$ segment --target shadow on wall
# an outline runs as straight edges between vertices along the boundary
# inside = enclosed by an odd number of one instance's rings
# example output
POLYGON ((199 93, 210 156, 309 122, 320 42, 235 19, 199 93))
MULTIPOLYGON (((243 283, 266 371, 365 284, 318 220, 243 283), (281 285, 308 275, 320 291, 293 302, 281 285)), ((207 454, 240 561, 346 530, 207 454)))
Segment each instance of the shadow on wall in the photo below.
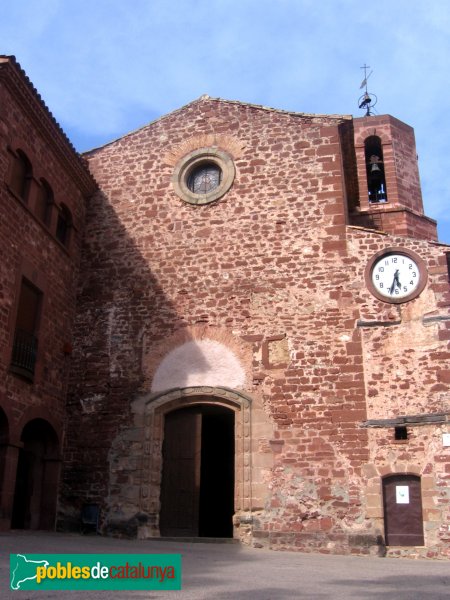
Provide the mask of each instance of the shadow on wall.
MULTIPOLYGON (((99 191, 88 204, 81 268, 82 277, 78 284, 77 304, 72 361, 67 404, 67 423, 60 505, 60 524, 79 521, 83 503, 102 504, 109 493, 109 454, 113 440, 132 421, 131 406, 133 399, 143 391, 142 357, 144 340, 160 339, 187 325, 172 302, 167 297, 151 270, 152 233, 140 238, 140 249, 130 236, 107 196, 99 191)), ((203 353, 196 353, 195 348, 192 354, 197 368, 206 370, 210 367, 203 353)))
MULTIPOLYGON (((124 216, 118 214, 105 193, 99 191, 88 204, 81 268, 82 277, 79 282, 72 362, 67 407, 67 425, 59 523, 79 522, 83 504, 102 504, 110 493, 110 466, 112 446, 120 432, 127 430, 133 421, 131 406, 135 398, 149 390, 142 370, 143 354, 155 344, 181 330, 185 332, 182 345, 163 356, 154 378, 151 391, 202 385, 218 385, 241 388, 245 380, 245 373, 237 357, 225 345, 209 339, 193 340, 187 327, 195 324, 195 297, 181 307, 168 298, 162 286, 160 271, 155 275, 151 268, 161 269, 161 262, 171 263, 170 250, 162 259, 155 256, 155 242, 152 230, 146 231, 141 227, 133 229, 133 238, 127 230, 124 216)), ((146 205, 142 199, 142 206, 132 204, 132 210, 137 212, 146 205)), ((176 275, 171 274, 172 290, 177 286, 176 275)))

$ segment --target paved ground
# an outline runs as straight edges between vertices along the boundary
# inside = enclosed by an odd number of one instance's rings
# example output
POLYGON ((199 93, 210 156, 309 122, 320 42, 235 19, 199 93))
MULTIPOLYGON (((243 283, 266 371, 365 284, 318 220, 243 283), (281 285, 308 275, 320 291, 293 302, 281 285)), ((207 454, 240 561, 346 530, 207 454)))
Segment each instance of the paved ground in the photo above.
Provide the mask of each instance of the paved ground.
POLYGON ((305 599, 312 600, 369 600, 376 599, 397 600, 450 599, 450 562, 366 557, 349 557, 282 552, 252 549, 235 544, 184 543, 161 541, 142 541, 122 540, 92 536, 24 532, 0 534, 0 600, 60 599, 67 595, 72 600, 147 599, 244 600, 248 599, 265 600, 305 599), (181 553, 183 564, 183 590, 159 592, 148 591, 116 592, 103 591, 79 592, 9 591, 9 553, 120 553, 124 554, 147 553, 181 553))

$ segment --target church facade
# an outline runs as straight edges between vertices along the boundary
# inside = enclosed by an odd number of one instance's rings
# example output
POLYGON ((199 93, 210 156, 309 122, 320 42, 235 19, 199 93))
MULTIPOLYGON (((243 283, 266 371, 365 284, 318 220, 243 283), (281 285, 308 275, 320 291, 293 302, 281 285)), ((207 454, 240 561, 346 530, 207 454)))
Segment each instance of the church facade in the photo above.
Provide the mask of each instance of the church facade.
POLYGON ((424 216, 413 129, 389 115, 361 117, 294 113, 206 96, 80 158, 59 129, 16 63, 5 57, 0 76, 12 107, 2 118, 2 196, 13 216, 1 241, 21 240, 5 265, 3 368, 6 382, 0 397, 2 436, 2 515, 4 526, 80 528, 87 519, 104 534, 138 537, 235 538, 253 546, 327 552, 450 557, 450 380, 449 247, 437 242, 436 222, 424 216), (30 377, 12 360, 19 328, 40 331, 35 373, 30 377), (51 188, 50 217, 39 218, 38 200, 24 201, 18 175, 45 155, 47 175, 29 175, 36 199, 51 188), (30 99, 26 111, 6 84, 13 75, 24 84, 30 99), (45 116, 54 134, 51 142, 35 124, 45 116), (66 219, 66 238, 58 238, 58 221, 66 219), (20 500, 32 487, 31 501, 20 500), (43 271, 49 284, 35 279, 43 271))

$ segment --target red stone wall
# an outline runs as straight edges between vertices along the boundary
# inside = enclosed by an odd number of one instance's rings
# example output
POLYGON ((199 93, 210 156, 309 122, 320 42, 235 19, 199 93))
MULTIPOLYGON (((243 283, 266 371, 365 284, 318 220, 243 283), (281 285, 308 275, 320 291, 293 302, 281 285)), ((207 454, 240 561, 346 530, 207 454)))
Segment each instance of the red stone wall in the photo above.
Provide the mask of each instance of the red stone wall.
MULTIPOLYGON (((216 340, 236 351, 247 374, 244 392, 251 400, 251 491, 235 516, 235 535, 257 545, 348 552, 368 552, 382 545, 383 526, 366 493, 373 461, 385 465, 366 422, 412 408, 431 411, 443 408, 441 372, 446 362, 445 321, 435 321, 424 333, 424 347, 414 346, 422 315, 439 314, 448 304, 448 285, 444 284, 443 248, 426 242, 346 227, 346 191, 343 180, 343 161, 350 146, 344 118, 302 116, 236 103, 203 98, 88 155, 89 165, 102 190, 89 205, 80 287, 68 420, 67 458, 60 514, 65 524, 75 517, 83 500, 101 504, 104 530, 132 534, 158 531, 161 415, 152 412, 152 377, 161 358, 182 343, 198 339, 216 340), (396 244, 418 252, 430 269, 430 283, 423 295, 404 308, 392 307, 373 298, 365 286, 364 273, 368 259, 381 249, 396 244), (173 190, 172 177, 179 160, 197 149, 216 147, 232 157, 236 170, 235 181, 226 196, 213 203, 195 207, 182 201, 173 190), (393 379, 375 369, 388 355, 392 370, 399 354, 383 330, 367 329, 360 322, 398 320, 402 313, 399 337, 406 349, 403 368, 413 372, 407 387, 401 375, 395 375, 395 407, 390 405, 393 379), (425 386, 418 367, 426 371, 425 386)), ((246 451, 236 457, 245 465, 246 451)), ((204 398, 209 389, 195 391, 204 398)))
POLYGON ((45 504, 45 523, 52 525, 61 451, 65 435, 64 472, 60 497, 60 525, 79 527, 82 504, 99 504, 102 532, 146 536, 159 535, 160 488, 165 414, 175 409, 210 403, 235 412, 235 495, 234 536, 256 546, 352 553, 384 552, 383 476, 406 473, 421 477, 425 548, 388 548, 390 555, 445 557, 450 555, 448 482, 450 477, 450 447, 443 442, 449 431, 450 287, 445 247, 435 242, 435 223, 423 215, 413 131, 390 116, 362 118, 302 115, 204 97, 86 156, 100 189, 86 205, 85 199, 96 190, 94 182, 15 61, 0 56, 0 198, 3 218, 0 222, 0 528, 10 525, 19 450, 24 426, 33 419, 42 419, 56 432, 57 443, 43 487, 53 492, 29 505, 35 513, 45 504), (392 246, 419 254, 427 269, 428 283, 417 299, 395 305, 377 300, 366 287, 365 267, 375 254, 392 246), (236 171, 232 187, 214 203, 196 206, 183 201, 173 179, 181 160, 202 148, 230 157, 236 171), (43 292, 37 368, 32 382, 9 371, 20 284, 24 276, 43 292), (382 137, 389 203, 368 206, 363 140, 370 134, 382 137), (20 148, 34 166, 30 197, 26 205, 9 186, 12 155, 20 148), (35 208, 41 177, 49 182, 56 198, 48 225, 36 218, 35 208), (71 210, 74 225, 67 248, 55 239, 58 206, 63 203, 71 210), (408 439, 394 440, 394 423, 406 423, 408 439), (181 347, 190 356, 180 367, 175 354, 181 347), (380 232, 348 225, 364 225, 368 216, 380 232), (169 369, 178 368, 173 386, 169 369))
POLYGON ((355 297, 360 306, 358 326, 362 334, 365 377, 367 416, 368 422, 407 417, 402 423, 408 430, 408 440, 395 440, 394 425, 368 429, 370 459, 365 467, 367 496, 367 516, 383 531, 382 477, 394 473, 406 473, 421 476, 425 543, 426 549, 390 548, 389 555, 450 557, 448 484, 450 477, 450 448, 445 446, 442 437, 449 429, 449 403, 450 381, 448 363, 450 358, 449 337, 450 311, 449 278, 445 255, 447 247, 418 240, 349 229, 349 245, 352 255, 357 256, 364 262, 377 252, 391 245, 415 252, 426 262, 428 274, 427 286, 418 298, 404 304, 392 305, 379 301, 368 293, 362 280, 354 285, 355 297))
MULTIPOLYGON (((77 458, 77 470, 67 470, 66 487, 81 496, 102 500, 108 489, 107 457, 111 444, 122 428, 131 426, 130 401, 150 388, 151 382, 143 378, 142 352, 151 357, 153 346, 177 331, 201 325, 212 339, 218 329, 225 329, 245 343, 253 361, 252 385, 246 391, 256 396, 265 420, 276 431, 274 440, 283 442, 283 469, 301 469, 306 482, 322 477, 321 494, 340 476, 346 491, 348 471, 339 463, 350 463, 350 471, 358 474, 362 460, 367 458, 366 433, 355 429, 354 422, 365 417, 360 336, 353 328, 355 314, 341 261, 346 259, 344 202, 341 178, 341 161, 337 119, 302 117, 231 103, 203 99, 90 155, 90 166, 104 193, 91 202, 78 323, 79 344, 73 383, 69 457, 77 458), (235 161, 237 175, 231 191, 219 202, 201 207, 187 205, 175 195, 170 179, 177 161, 192 150, 214 145, 228 152, 235 161), (339 462, 332 441, 339 447, 339 462), (272 351, 281 342, 281 351, 272 351)), ((262 460, 259 470, 259 490, 255 505, 262 513, 256 528, 265 536, 268 531, 291 531, 305 508, 275 507, 284 495, 285 477, 264 468, 262 460), (274 491, 268 493, 268 477, 274 491)), ((254 439, 254 448, 274 460, 268 438, 254 439)), ((313 519, 321 530, 333 527, 336 515, 313 519)), ((341 501, 331 493, 329 504, 341 501)), ((300 529, 313 530, 316 526, 307 524, 300 529)), ((128 476, 122 486, 132 483, 128 476)))

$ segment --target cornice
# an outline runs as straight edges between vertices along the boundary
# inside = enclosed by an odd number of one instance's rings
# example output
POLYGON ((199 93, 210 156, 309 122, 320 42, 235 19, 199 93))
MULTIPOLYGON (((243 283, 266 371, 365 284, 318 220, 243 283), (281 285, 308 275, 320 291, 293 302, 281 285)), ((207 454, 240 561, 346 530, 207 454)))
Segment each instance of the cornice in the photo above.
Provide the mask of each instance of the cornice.
POLYGON ((47 144, 53 148, 58 158, 76 182, 84 196, 90 196, 94 193, 98 186, 90 172, 85 161, 78 153, 24 71, 16 60, 14 56, 6 56, 0 55, 0 81, 6 87, 25 113, 36 126, 44 138, 47 144))

